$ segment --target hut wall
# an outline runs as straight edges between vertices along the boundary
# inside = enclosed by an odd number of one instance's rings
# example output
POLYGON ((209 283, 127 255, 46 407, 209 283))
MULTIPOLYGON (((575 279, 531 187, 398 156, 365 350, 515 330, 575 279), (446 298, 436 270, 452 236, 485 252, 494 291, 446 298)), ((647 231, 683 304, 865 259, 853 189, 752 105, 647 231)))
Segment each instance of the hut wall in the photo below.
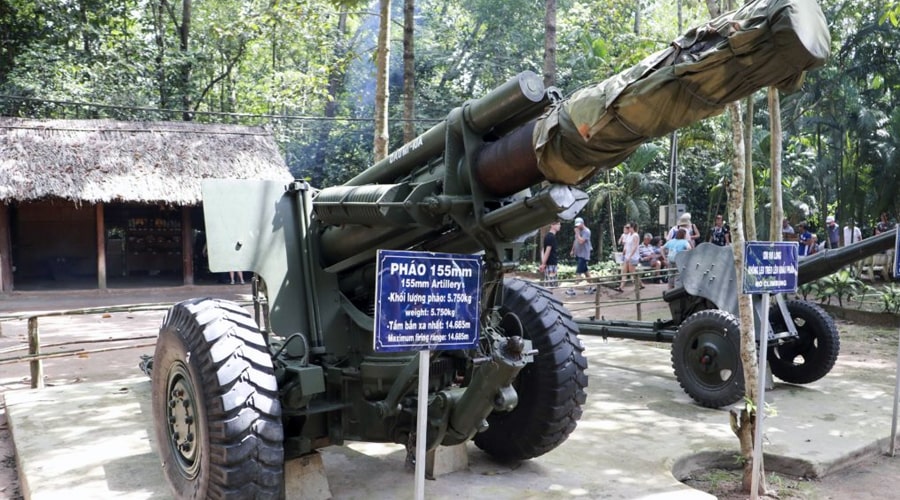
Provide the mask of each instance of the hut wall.
POLYGON ((73 277, 96 276, 97 253, 96 248, 95 210, 93 205, 83 205, 77 206, 69 202, 59 201, 41 201, 18 204, 16 212, 13 237, 17 279, 46 278, 61 280, 73 277))

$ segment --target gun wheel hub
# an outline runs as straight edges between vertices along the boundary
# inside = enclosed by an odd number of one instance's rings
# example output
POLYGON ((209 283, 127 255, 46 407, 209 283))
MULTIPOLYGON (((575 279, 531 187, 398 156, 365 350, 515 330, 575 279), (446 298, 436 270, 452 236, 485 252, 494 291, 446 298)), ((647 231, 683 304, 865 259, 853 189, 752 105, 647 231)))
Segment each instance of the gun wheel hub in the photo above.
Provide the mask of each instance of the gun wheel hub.
POLYGON ((708 336, 704 334, 694 350, 697 361, 696 368, 696 374, 699 380, 706 383, 715 385, 729 379, 733 372, 733 368, 738 362, 730 351, 727 339, 715 334, 708 336))
POLYGON ((730 405, 740 400, 744 392, 742 367, 740 357, 740 326, 738 320, 728 312, 717 310, 704 310, 691 315, 679 328, 672 345, 672 361, 676 376, 685 392, 703 406, 714 408, 730 405))
POLYGON ((169 443, 173 450, 180 469, 184 475, 190 478, 195 477, 199 469, 198 450, 196 420, 197 413, 195 392, 186 366, 180 362, 173 366, 168 379, 167 390, 168 397, 166 414, 168 423, 169 443))

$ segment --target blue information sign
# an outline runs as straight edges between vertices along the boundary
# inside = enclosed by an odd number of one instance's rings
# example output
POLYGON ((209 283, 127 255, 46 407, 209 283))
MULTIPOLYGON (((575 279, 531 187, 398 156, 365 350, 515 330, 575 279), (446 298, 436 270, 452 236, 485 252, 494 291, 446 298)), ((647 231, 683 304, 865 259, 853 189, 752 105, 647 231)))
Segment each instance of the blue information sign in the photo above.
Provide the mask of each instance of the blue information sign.
POLYGON ((797 286, 798 262, 798 255, 799 247, 797 242, 745 242, 745 264, 743 284, 743 294, 790 293, 796 292, 797 286))
POLYGON ((376 297, 374 349, 378 352, 423 350, 472 349, 478 343, 482 258, 476 255, 384 250, 379 250, 377 257, 376 297))
POLYGON ((900 278, 900 225, 896 230, 896 235, 894 257, 894 278, 900 278))

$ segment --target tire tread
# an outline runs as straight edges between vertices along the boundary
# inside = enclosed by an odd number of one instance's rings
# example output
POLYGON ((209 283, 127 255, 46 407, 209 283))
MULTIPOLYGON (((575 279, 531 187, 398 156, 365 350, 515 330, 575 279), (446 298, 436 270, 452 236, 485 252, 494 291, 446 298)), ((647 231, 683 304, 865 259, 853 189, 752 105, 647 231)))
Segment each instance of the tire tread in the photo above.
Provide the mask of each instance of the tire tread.
POLYGON ((534 348, 538 350, 533 362, 526 366, 519 375, 519 404, 510 412, 493 414, 488 418, 489 428, 475 436, 475 445, 500 460, 523 460, 543 455, 563 443, 575 428, 582 414, 581 405, 585 404, 588 381, 586 373, 587 365, 583 345, 577 335, 578 329, 569 312, 547 290, 519 279, 504 279, 505 293, 501 311, 512 311, 518 315, 528 338, 532 340, 534 348))
MULTIPOLYGON (((196 367, 201 379, 193 381, 196 390, 203 392, 206 413, 208 472, 195 479, 199 484, 190 484, 180 497, 217 500, 242 499, 275 499, 283 496, 283 433, 280 402, 277 396, 277 384, 265 340, 248 313, 237 304, 217 299, 202 298, 185 301, 175 305, 167 314, 159 335, 176 335, 184 346, 189 364, 196 367)), ((167 476, 181 474, 173 467, 166 467, 167 476)), ((185 479, 166 477, 177 493, 176 481, 185 479)), ((169 436, 158 436, 162 444, 169 436)), ((162 359, 158 351, 154 359, 162 359)), ((154 371, 165 367, 155 366, 154 371)))

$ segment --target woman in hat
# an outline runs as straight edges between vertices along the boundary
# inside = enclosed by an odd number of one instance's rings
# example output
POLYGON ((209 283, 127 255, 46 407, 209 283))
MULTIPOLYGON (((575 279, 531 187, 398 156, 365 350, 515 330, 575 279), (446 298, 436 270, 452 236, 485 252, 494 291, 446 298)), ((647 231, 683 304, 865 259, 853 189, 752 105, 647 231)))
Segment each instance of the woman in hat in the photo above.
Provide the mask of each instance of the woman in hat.
POLYGON ((700 234, 698 228, 691 221, 691 214, 686 212, 680 216, 677 224, 670 229, 665 240, 670 241, 675 239, 678 229, 684 229, 686 234, 685 238, 692 249, 699 243, 700 234))

